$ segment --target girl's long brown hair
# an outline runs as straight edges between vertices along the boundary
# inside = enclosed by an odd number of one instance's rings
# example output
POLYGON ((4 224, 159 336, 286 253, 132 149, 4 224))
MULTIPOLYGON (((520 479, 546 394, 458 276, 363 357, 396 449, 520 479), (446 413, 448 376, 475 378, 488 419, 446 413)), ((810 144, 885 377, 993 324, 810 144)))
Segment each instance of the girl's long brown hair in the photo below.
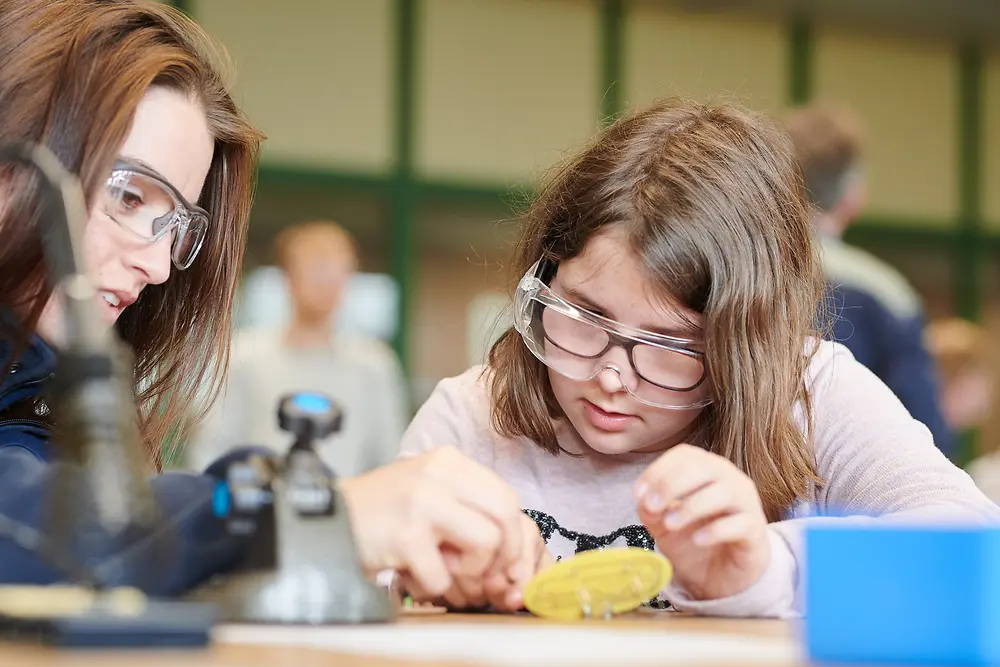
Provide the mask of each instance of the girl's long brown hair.
MULTIPOLYGON (((810 420, 809 397, 804 383, 824 282, 814 246, 803 184, 787 137, 770 122, 750 112, 731 106, 710 107, 678 99, 657 104, 619 121, 603 132, 589 148, 558 171, 523 217, 523 231, 512 268, 517 278, 541 257, 558 262, 577 256, 592 237, 614 226, 625 230, 631 249, 661 296, 703 315, 706 360, 714 402, 702 413, 694 442, 732 461, 756 483, 768 519, 776 520, 817 480, 808 435, 797 425, 794 413, 798 406, 810 420)), ((526 437, 553 454, 559 454, 553 422, 563 416, 549 386, 547 370, 527 349, 512 328, 496 342, 489 355, 493 423, 507 437, 526 437)))
MULTIPOLYGON (((213 160, 199 203, 211 213, 211 225, 202 251, 188 271, 173 271, 167 283, 147 287, 118 320, 118 331, 135 353, 136 406, 150 458, 159 466, 161 447, 169 438, 179 443, 217 394, 228 364, 232 305, 243 253, 262 135, 251 126, 235 105, 225 81, 223 53, 197 24, 176 10, 158 3, 127 0, 0 0, 0 143, 17 140, 43 143, 72 171, 79 174, 88 200, 101 188, 128 132, 137 106, 150 86, 163 86, 191 96, 203 106, 215 144, 213 160)), ((0 201, 0 306, 19 312, 23 328, 6 335, 29 336, 52 293, 44 272, 36 181, 27 171, 1 166, 4 201, 0 201)))

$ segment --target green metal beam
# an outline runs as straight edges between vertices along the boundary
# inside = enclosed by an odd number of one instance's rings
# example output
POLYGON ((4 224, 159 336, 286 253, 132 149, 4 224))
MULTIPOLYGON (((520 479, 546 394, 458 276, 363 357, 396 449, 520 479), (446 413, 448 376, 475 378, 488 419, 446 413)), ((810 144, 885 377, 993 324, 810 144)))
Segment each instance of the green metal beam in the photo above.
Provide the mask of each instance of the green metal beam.
MULTIPOLYGON (((907 216, 898 217, 877 215, 866 215, 849 228, 846 234, 847 242, 863 244, 888 244, 916 249, 945 249, 949 251, 957 246, 962 231, 960 227, 935 219, 919 219, 907 216)), ((264 164, 260 170, 260 188, 265 189, 305 186, 320 191, 336 190, 382 194, 388 199, 396 182, 393 174, 383 175, 379 174, 270 164, 264 164)), ((534 197, 534 190, 523 186, 498 183, 434 179, 421 179, 413 176, 410 185, 417 202, 479 205, 492 209, 504 207, 516 210, 534 197)), ((1000 256, 1000 233, 980 229, 978 239, 984 253, 1000 256)))
MULTIPOLYGON (((954 295, 956 315, 975 321, 979 319, 981 307, 981 295, 984 254, 983 234, 981 228, 982 206, 981 202, 983 117, 983 58, 981 48, 975 44, 966 43, 959 46, 957 62, 959 71, 958 82, 959 133, 958 146, 959 234, 955 245, 954 272, 954 295)), ((962 434, 961 443, 955 462, 963 466, 977 456, 978 431, 973 430, 962 434)))
POLYGON ((377 194, 388 196, 392 183, 392 176, 374 173, 367 173, 360 171, 342 171, 333 169, 305 167, 296 165, 282 165, 271 163, 263 163, 259 168, 259 187, 264 189, 290 187, 313 187, 324 190, 348 190, 354 192, 377 194))
POLYGON ((435 180, 418 180, 413 183, 420 202, 437 202, 478 205, 488 209, 497 209, 506 208, 512 211, 519 210, 536 195, 533 190, 519 185, 506 186, 434 179, 435 180))
POLYGON ((788 102, 793 105, 799 105, 804 104, 812 98, 813 42, 811 26, 806 19, 797 16, 792 18, 789 25, 788 44, 788 102))
POLYGON ((398 306, 398 331, 394 341, 394 346, 404 370, 409 376, 409 333, 412 327, 411 317, 415 278, 414 259, 416 253, 414 233, 417 199, 414 185, 413 166, 416 104, 417 38, 418 0, 396 0, 395 50, 394 153, 395 159, 390 192, 391 263, 392 273, 400 288, 400 300, 398 306))
POLYGON ((931 221, 920 221, 912 219, 899 219, 883 217, 866 216, 848 228, 845 234, 845 242, 861 245, 889 245, 893 247, 917 250, 938 250, 949 252, 954 246, 959 236, 959 231, 953 227, 944 227, 931 221))
POLYGON ((600 76, 600 102, 599 109, 601 125, 612 123, 624 109, 623 91, 623 75, 625 12, 623 0, 602 0, 599 30, 600 76))
POLYGON ((956 245, 955 282, 955 301, 957 314, 968 319, 978 320, 981 302, 982 245, 981 238, 981 198, 983 119, 983 73, 982 54, 978 45, 964 44, 959 48, 958 59, 959 76, 958 81, 959 134, 958 145, 959 238, 956 245))

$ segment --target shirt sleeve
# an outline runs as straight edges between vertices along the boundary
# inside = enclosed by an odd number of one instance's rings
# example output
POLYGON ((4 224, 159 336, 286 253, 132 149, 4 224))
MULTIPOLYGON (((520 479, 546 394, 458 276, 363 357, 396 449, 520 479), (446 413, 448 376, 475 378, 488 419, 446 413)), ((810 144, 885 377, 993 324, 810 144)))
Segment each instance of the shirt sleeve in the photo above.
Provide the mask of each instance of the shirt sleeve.
POLYGON ((822 347, 810 369, 813 410, 812 444, 815 452, 817 471, 823 483, 816 491, 815 505, 801 512, 810 515, 770 524, 768 531, 772 554, 768 569, 754 585, 730 598, 702 601, 690 600, 682 590, 667 590, 676 609, 704 614, 732 616, 793 617, 802 613, 803 532, 806 527, 819 521, 896 522, 931 524, 994 524, 1000 520, 1000 509, 981 492, 966 473, 952 464, 936 447, 927 428, 911 416, 892 392, 842 346, 827 343, 822 347))

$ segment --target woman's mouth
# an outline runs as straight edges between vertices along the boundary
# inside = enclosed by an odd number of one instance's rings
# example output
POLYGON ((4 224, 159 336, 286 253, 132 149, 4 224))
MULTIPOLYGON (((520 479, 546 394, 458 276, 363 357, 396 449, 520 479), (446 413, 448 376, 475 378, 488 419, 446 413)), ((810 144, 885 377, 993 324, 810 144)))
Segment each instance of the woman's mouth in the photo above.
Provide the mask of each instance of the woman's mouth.
POLYGON ((98 290, 96 297, 102 316, 108 322, 112 324, 117 320, 121 313, 128 304, 116 293, 105 290, 98 290))

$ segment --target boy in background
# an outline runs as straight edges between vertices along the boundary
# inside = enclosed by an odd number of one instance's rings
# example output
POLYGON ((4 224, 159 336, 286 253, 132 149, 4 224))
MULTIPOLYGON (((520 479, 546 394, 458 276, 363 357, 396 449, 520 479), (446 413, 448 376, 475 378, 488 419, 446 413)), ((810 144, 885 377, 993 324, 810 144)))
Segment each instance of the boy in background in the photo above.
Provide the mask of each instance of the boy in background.
POLYGON ((947 455, 954 456, 954 436, 941 413, 934 362, 925 346, 923 306, 919 295, 897 270, 868 252, 846 244, 842 238, 845 231, 860 215, 865 205, 866 190, 860 163, 862 138, 858 122, 845 110, 823 105, 814 105, 793 110, 785 116, 785 126, 792 138, 808 192, 814 206, 814 224, 820 244, 823 266, 834 308, 831 337, 846 346, 858 360, 878 376, 897 396, 913 417, 925 424, 931 432, 937 446, 947 455))

